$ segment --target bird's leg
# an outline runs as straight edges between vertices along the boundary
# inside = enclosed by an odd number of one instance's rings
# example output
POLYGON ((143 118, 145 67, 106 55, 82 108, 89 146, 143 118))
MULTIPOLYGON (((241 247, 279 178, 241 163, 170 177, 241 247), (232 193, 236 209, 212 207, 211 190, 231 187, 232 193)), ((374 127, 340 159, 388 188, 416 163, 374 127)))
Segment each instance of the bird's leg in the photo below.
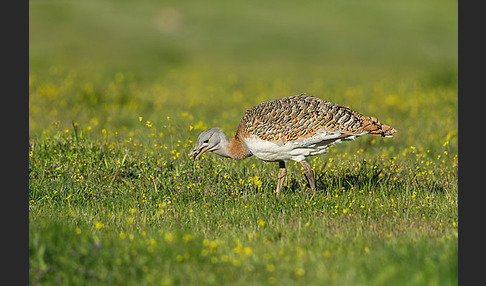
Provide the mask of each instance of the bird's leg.
POLYGON ((313 193, 315 194, 316 192, 315 182, 314 177, 314 173, 311 167, 307 161, 303 160, 304 161, 300 161, 301 165, 303 166, 305 175, 313 193))
POLYGON ((287 171, 285 166, 285 162, 281 161, 279 161, 279 168, 277 184, 277 188, 276 193, 278 197, 280 195, 280 191, 282 187, 284 180, 285 180, 287 171))

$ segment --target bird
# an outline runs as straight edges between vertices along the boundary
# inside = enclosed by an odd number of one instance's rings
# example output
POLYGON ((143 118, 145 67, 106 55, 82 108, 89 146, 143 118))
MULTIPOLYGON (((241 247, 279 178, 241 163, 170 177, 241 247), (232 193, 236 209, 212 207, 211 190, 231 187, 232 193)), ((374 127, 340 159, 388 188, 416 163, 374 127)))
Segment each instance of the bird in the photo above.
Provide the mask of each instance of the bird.
POLYGON ((287 175, 286 162, 291 161, 298 162, 302 165, 307 182, 315 195, 316 190, 313 170, 307 161, 306 157, 325 153, 331 145, 356 138, 367 134, 384 137, 391 137, 397 130, 388 125, 382 123, 373 116, 365 116, 345 106, 339 105, 304 93, 296 95, 270 100, 251 107, 243 115, 230 142, 219 128, 210 128, 200 133, 195 146, 188 156, 195 161, 204 153, 209 151, 223 157, 239 160, 254 156, 266 162, 279 162, 279 168, 277 179, 276 196, 280 195, 284 181, 287 175))

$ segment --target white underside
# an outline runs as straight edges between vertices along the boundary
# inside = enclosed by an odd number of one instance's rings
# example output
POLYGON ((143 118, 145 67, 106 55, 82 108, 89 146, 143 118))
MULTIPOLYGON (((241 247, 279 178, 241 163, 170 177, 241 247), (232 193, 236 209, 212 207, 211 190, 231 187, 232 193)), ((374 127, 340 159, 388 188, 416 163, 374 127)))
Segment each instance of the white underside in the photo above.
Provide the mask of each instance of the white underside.
MULTIPOLYGON (((304 160, 306 156, 318 155, 326 152, 330 145, 333 145, 342 141, 342 139, 332 140, 344 134, 338 131, 332 133, 325 130, 326 129, 322 129, 311 137, 304 138, 289 142, 283 143, 282 141, 274 142, 264 141, 256 136, 252 136, 243 140, 247 147, 252 153, 253 155, 262 160, 267 161, 286 161, 290 160, 298 162, 304 160)), ((362 135, 369 133, 365 132, 360 134, 347 137, 343 140, 350 140, 362 135)))

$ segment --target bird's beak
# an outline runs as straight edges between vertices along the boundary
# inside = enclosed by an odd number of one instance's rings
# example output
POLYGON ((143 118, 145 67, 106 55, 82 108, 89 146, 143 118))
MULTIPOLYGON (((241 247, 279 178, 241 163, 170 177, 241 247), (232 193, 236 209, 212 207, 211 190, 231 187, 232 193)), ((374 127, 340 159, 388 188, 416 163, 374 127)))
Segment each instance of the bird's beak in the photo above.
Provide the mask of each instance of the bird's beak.
POLYGON ((201 148, 197 148, 197 147, 193 149, 189 155, 189 158, 193 157, 194 161, 195 160, 199 157, 205 152, 206 152, 208 147, 206 146, 205 146, 201 148))

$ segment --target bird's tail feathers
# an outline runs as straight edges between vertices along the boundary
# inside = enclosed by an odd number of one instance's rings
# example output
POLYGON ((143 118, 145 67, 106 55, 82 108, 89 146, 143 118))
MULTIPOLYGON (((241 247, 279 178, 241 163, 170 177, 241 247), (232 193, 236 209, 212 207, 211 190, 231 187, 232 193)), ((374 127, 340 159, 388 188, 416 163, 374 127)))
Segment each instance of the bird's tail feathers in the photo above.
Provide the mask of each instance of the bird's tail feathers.
POLYGON ((397 132, 397 130, 388 125, 382 123, 377 119, 374 117, 368 117, 363 120, 364 125, 363 129, 369 132, 369 134, 377 136, 388 137, 392 137, 392 134, 397 132))

